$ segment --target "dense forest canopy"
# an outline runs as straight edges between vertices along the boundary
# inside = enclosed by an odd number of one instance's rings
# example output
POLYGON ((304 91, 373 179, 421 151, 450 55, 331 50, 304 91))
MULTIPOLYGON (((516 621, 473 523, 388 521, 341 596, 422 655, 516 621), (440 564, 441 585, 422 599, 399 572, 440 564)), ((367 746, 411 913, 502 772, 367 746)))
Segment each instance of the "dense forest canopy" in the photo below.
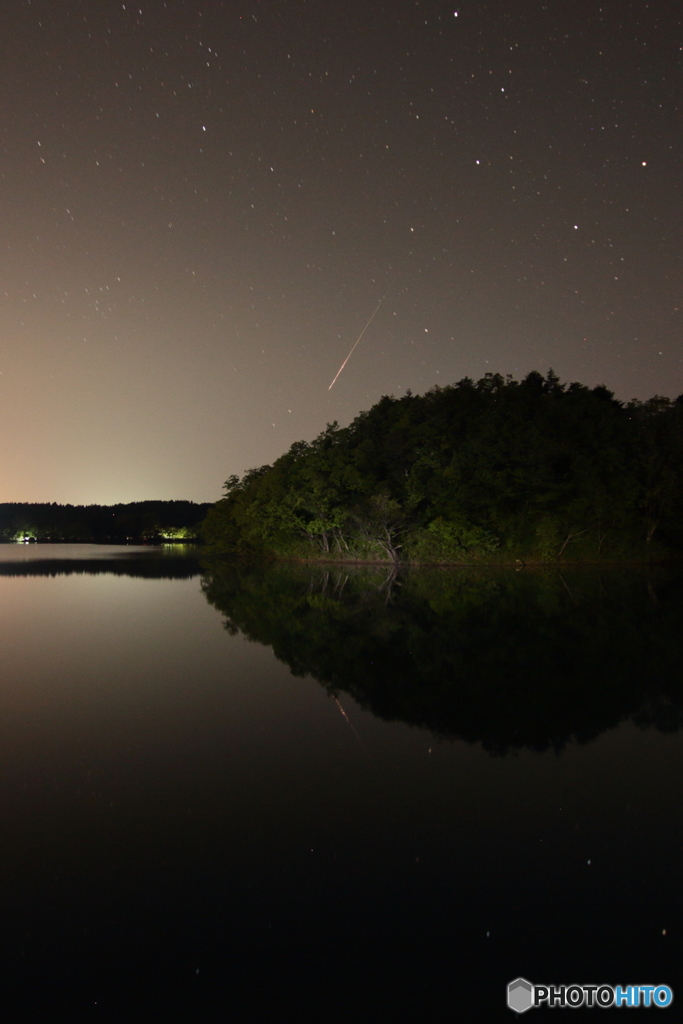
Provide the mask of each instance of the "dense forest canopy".
POLYGON ((151 500, 110 506, 91 505, 87 506, 58 505, 54 503, 0 503, 0 539, 7 541, 27 539, 40 541, 119 542, 166 539, 171 540, 191 539, 197 536, 201 522, 211 506, 207 503, 199 504, 183 500, 160 501, 151 500))
POLYGON ((273 464, 228 479, 225 497, 209 511, 202 530, 205 541, 223 551, 256 552, 282 557, 438 562, 587 558, 657 557, 683 548, 682 518, 683 504, 683 395, 674 401, 658 396, 646 402, 619 403, 607 388, 564 383, 550 370, 545 378, 535 371, 520 382, 491 373, 476 382, 468 378, 420 396, 385 397, 343 429, 332 423, 312 442, 299 441, 273 464))

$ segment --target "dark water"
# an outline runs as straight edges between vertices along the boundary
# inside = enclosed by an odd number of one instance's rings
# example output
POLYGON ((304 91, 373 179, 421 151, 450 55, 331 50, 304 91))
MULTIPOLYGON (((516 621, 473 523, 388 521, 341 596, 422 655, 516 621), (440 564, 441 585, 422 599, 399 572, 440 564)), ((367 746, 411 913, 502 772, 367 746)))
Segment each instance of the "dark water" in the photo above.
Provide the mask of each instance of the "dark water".
MULTIPOLYGON (((162 550, 0 546, 0 826, 2 977, 0 1003, 6 1020, 331 1021, 507 1020, 506 984, 519 975, 538 983, 669 984, 676 995, 667 1019, 676 1019, 683 994, 681 896, 683 792, 683 595, 681 575, 669 570, 478 573, 433 571, 400 575, 279 567, 251 571, 162 550)), ((593 1019, 600 1011, 578 1010, 571 1019, 593 1019)))

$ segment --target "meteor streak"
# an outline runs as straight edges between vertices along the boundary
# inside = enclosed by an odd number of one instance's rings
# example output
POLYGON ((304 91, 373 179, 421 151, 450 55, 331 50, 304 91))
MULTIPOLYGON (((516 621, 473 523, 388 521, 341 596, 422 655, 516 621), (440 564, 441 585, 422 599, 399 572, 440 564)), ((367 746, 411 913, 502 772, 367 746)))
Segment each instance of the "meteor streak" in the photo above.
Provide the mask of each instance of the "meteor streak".
POLYGON ((354 735, 364 752, 369 757, 370 761, 374 763, 372 758, 368 751, 365 747, 360 737, 341 704, 336 695, 332 694, 333 698, 337 706, 345 720, 350 727, 354 735))
POLYGON ((379 301, 376 307, 341 366, 339 370, 329 386, 328 391, 332 388, 335 383, 348 362, 350 358, 379 309, 386 296, 386 292, 379 301))

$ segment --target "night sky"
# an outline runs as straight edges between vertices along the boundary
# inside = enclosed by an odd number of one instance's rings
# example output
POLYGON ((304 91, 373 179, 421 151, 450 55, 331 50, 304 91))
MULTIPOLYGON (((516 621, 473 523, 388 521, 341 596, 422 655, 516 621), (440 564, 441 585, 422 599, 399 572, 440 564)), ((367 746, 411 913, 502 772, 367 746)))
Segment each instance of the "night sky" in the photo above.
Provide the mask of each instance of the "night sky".
POLYGON ((159 498, 217 499, 227 476, 273 460, 299 438, 311 439, 334 419, 345 425, 380 398, 495 372, 521 377, 534 368, 591 385, 604 383, 622 400, 683 392, 681 329, 683 17, 678 3, 495 0, 464 3, 291 0, 123 3, 106 0, 7 0, 2 5, 0 119, 0 411, 0 501, 103 503, 159 498), (385 299, 332 390, 328 386, 384 294, 385 299))

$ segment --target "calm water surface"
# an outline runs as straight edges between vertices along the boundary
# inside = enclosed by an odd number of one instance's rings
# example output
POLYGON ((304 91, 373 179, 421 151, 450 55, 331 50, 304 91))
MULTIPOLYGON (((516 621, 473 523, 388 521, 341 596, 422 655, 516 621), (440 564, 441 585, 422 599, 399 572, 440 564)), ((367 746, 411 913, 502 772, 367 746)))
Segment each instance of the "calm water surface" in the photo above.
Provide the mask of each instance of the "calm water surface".
MULTIPOLYGON (((506 1020, 505 985, 519 974, 536 982, 667 983, 682 1001, 681 887, 683 795, 683 604, 680 576, 670 571, 507 573, 429 572, 402 574, 276 567, 261 571, 199 561, 174 549, 1 545, 0 550, 0 732, 2 1004, 6 1020, 330 1021, 506 1020)), ((598 1011, 574 1011, 572 1019, 592 1019, 598 1011)))

